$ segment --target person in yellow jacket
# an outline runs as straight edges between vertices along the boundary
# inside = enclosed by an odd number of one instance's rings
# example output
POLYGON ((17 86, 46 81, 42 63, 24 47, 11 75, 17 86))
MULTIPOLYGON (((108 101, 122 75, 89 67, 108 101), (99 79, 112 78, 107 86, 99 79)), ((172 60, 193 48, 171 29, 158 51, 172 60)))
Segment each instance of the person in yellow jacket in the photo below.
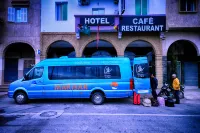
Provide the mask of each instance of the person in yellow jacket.
POLYGON ((172 74, 172 77, 173 81, 172 86, 175 92, 174 94, 176 99, 175 103, 178 104, 180 104, 179 92, 180 90, 180 84, 179 80, 176 76, 176 74, 172 74))

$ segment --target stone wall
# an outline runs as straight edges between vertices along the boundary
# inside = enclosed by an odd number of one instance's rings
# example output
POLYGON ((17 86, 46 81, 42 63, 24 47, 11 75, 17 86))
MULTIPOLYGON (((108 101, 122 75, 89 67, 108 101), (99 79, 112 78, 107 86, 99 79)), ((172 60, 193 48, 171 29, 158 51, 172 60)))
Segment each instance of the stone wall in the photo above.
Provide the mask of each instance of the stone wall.
POLYGON ((179 0, 166 0, 167 4, 166 2, 166 12, 167 26, 168 28, 181 27, 200 27, 200 0, 196 0, 198 1, 197 4, 198 2, 197 8, 197 12, 195 13, 180 13, 179 10, 179 0))
MULTIPOLYGON (((4 6, 0 11, 0 16, 3 18, 4 22, 4 29, 2 33, 1 32, 0 43, 0 85, 3 84, 4 78, 3 80, 4 74, 4 65, 5 61, 4 56, 7 46, 11 45, 10 44, 22 42, 20 43, 26 43, 31 46, 34 49, 35 53, 35 61, 36 63, 40 61, 40 56, 36 54, 37 49, 40 49, 40 27, 41 29, 40 22, 41 24, 40 17, 41 12, 40 14, 41 5, 40 0, 30 0, 30 6, 28 9, 28 22, 26 23, 15 23, 9 22, 7 21, 8 11, 8 7, 12 7, 11 2, 13 0, 4 0, 4 6)), ((20 77, 22 77, 23 73, 22 70, 18 70, 19 76, 20 77)))
MULTIPOLYGON (((1 53, 4 53, 5 48, 9 45, 16 42, 20 42, 27 43, 32 46, 35 51, 37 50, 35 49, 40 49, 40 9, 41 7, 40 0, 30 0, 30 6, 28 9, 28 23, 16 23, 8 22, 7 19, 8 11, 7 11, 9 6, 10 7, 12 6, 11 3, 12 0, 7 0, 7 2, 5 4, 5 9, 2 14, 5 21, 4 28, 5 28, 2 41, 0 44, 0 49, 1 53)), ((3 56, 2 54, 1 56, 3 56)))

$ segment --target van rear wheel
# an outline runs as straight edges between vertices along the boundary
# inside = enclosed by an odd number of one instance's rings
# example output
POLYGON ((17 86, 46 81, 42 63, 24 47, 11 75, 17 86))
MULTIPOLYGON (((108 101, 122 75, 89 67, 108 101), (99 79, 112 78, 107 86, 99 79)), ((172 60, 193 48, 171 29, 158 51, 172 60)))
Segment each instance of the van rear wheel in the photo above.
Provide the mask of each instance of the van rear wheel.
POLYGON ((105 98, 103 94, 100 92, 94 92, 96 93, 92 94, 91 99, 92 103, 96 105, 100 105, 104 102, 105 98))
POLYGON ((28 99, 27 95, 23 92, 18 92, 16 93, 14 98, 16 103, 19 104, 23 104, 27 103, 28 99))

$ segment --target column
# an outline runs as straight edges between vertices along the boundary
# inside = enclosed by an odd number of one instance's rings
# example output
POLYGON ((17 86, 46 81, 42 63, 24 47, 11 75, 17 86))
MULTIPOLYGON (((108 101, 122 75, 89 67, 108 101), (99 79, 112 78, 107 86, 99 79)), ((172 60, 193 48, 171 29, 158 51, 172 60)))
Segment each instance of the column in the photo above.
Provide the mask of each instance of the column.
POLYGON ((18 59, 18 79, 23 78, 24 74, 23 72, 24 70, 24 59, 22 58, 20 59, 18 59))
POLYGON ((161 88, 163 84, 163 70, 162 59, 162 55, 157 55, 155 56, 156 70, 156 77, 158 80, 158 88, 161 88))
POLYGON ((3 57, 3 56, 0 55, 0 85, 3 85, 4 81, 4 69, 5 61, 3 57))
POLYGON ((162 56, 162 60, 163 70, 163 83, 166 83, 167 81, 167 56, 162 56))
POLYGON ((39 63, 40 61, 40 55, 38 53, 35 57, 35 64, 39 63))

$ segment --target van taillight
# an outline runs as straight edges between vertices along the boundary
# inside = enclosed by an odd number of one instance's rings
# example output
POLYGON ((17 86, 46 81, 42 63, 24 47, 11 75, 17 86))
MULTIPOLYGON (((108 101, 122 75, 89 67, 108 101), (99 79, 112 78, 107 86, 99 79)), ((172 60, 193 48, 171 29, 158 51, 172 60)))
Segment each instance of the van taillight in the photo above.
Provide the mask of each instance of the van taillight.
POLYGON ((130 90, 133 90, 134 88, 134 80, 132 79, 130 79, 130 90))

